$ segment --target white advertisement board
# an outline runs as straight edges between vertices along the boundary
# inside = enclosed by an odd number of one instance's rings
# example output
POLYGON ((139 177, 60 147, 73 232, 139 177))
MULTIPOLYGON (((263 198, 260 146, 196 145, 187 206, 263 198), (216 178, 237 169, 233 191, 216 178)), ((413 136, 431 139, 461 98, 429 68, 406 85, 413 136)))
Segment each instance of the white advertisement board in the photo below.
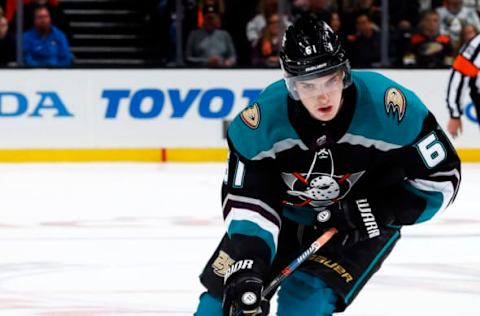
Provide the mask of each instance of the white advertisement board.
MULTIPOLYGON (((2 70, 0 77, 0 134, 0 149, 69 148, 169 148, 182 147, 201 148, 224 147, 223 130, 223 121, 231 118, 256 97, 265 86, 281 77, 280 70, 155 70, 2 70)), ((445 129, 448 113, 445 103, 446 88, 449 71, 445 70, 382 70, 381 72, 416 92, 436 116, 445 129)), ((464 121, 464 134, 454 142, 458 147, 473 148, 479 147, 474 111, 468 110, 469 115, 464 121)))

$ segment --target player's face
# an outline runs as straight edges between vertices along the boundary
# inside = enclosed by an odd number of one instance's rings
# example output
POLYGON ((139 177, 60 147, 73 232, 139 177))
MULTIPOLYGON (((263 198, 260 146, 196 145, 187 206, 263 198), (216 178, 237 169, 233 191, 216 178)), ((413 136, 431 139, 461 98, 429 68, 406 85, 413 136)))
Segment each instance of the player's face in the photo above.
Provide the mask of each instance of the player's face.
POLYGON ((344 71, 339 71, 332 74, 310 80, 296 82, 296 90, 303 104, 313 118, 322 121, 329 121, 336 117, 340 108, 342 99, 343 81, 345 75, 344 71))

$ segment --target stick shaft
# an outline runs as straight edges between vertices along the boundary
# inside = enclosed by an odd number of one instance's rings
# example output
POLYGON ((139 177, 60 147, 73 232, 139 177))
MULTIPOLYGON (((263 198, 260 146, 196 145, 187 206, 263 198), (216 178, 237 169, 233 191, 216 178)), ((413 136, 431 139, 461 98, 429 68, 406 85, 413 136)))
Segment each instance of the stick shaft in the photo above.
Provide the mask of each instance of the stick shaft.
POLYGON ((269 295, 272 291, 276 289, 279 284, 296 269, 329 241, 337 231, 335 228, 331 228, 325 232, 311 244, 309 248, 307 249, 298 257, 282 270, 280 274, 272 280, 268 286, 263 290, 262 296, 265 297, 269 295))

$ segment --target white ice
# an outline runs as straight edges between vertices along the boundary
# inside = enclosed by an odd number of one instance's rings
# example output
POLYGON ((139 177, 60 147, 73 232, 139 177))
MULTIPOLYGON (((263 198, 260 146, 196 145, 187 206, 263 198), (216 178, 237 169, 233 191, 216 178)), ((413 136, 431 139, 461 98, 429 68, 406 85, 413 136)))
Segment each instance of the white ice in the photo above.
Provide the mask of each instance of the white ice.
MULTIPOLYGON (((2 164, 0 169, 0 315, 89 316, 192 315, 202 290, 197 276, 224 232, 220 207, 220 186, 224 171, 223 164, 2 164)), ((479 195, 480 164, 463 166, 463 182, 455 204, 430 222, 403 230, 403 237, 383 266, 344 314, 352 316, 405 316, 446 315, 465 316, 480 315, 480 214, 479 195)))

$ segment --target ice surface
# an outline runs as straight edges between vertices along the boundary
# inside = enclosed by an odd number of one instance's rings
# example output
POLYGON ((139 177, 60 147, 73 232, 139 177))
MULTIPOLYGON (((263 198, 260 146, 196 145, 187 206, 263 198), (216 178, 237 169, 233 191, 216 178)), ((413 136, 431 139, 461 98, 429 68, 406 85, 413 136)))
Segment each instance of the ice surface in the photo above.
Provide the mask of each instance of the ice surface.
MULTIPOLYGON (((197 276, 224 232, 220 206, 220 185, 225 171, 222 164, 1 164, 0 170, 0 315, 88 316, 192 315, 202 289, 197 276)), ((385 263, 344 315, 357 316, 403 316, 448 315, 465 316, 480 315, 480 207, 477 197, 479 193, 480 165, 470 164, 463 167, 463 183, 455 204, 429 223, 403 229, 403 237, 385 263)))

